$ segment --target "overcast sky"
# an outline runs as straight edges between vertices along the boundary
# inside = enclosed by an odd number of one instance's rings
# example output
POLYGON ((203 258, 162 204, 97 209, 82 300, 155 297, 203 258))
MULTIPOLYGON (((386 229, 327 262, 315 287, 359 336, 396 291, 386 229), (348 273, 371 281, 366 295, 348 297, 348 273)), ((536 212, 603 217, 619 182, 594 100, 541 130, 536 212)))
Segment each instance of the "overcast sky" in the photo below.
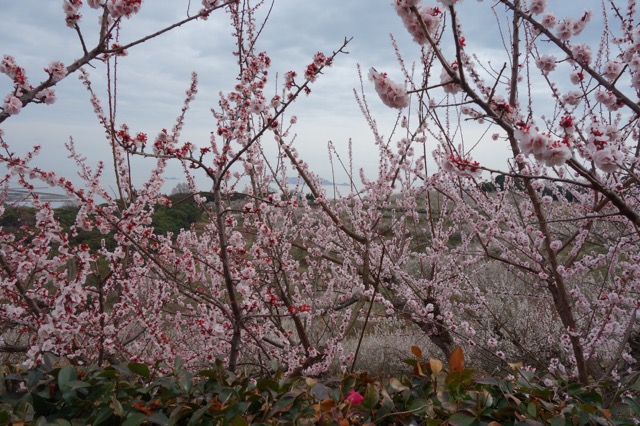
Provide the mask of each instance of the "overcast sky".
MULTIPOLYGON (((272 75, 295 69, 300 75, 316 51, 329 53, 338 48, 346 37, 354 37, 347 49, 350 53, 337 58, 335 65, 312 86, 312 95, 299 100, 291 111, 300 118, 296 128, 298 149, 317 174, 331 179, 326 143, 331 139, 346 156, 349 137, 354 141, 355 164, 374 177, 378 160, 369 130, 353 97, 353 88, 359 87, 357 64, 366 72, 372 66, 387 72, 398 81, 402 81, 389 36, 393 32, 403 54, 412 62, 420 51, 404 29, 389 0, 276 0, 270 19, 260 41, 259 49, 267 51, 272 58, 272 75)), ((226 14, 219 10, 208 21, 197 21, 134 48, 119 62, 119 119, 135 131, 146 131, 152 139, 162 128, 171 128, 179 111, 192 70, 200 77, 199 95, 188 116, 183 138, 203 147, 207 144, 209 132, 217 127, 208 110, 217 106, 218 92, 231 89, 236 71, 232 55, 233 41, 226 14)), ((53 106, 31 105, 1 125, 5 139, 18 153, 37 143, 44 148, 38 165, 72 178, 76 167, 66 156, 64 144, 72 135, 80 150, 93 163, 109 157, 103 133, 92 112, 87 93, 75 75, 62 81, 55 89, 58 100, 53 106)), ((61 0, 4 0, 0 17, 0 55, 9 54, 25 69, 32 85, 45 77, 42 69, 55 59, 68 64, 83 54, 75 32, 65 26, 61 0)), ((473 48, 483 57, 496 59, 500 64, 504 51, 492 28, 496 25, 488 1, 465 0, 459 9, 469 48, 473 48)), ((188 0, 146 0, 140 13, 124 23, 121 40, 123 44, 186 17, 188 0)), ((370 84, 365 84, 371 107, 381 127, 388 132, 396 117, 396 112, 383 106, 370 84)), ((598 3, 594 1, 548 0, 558 17, 578 17, 585 5, 598 3)), ((81 27, 90 44, 96 37, 98 14, 85 6, 81 27)), ((182 179, 179 167, 175 164, 167 174, 167 192, 182 179)), ((135 180, 144 181, 151 161, 135 162, 135 180)), ((104 86, 103 68, 96 63, 97 69, 88 68, 97 89, 104 86)), ((480 161, 499 162, 503 158, 490 149, 488 154, 478 153, 480 161)), ((0 93, 3 97, 11 88, 11 81, 0 74, 0 93)), ((191 0, 192 14, 200 7, 200 1, 191 0)), ((344 174, 338 174, 336 181, 345 180, 344 174)))

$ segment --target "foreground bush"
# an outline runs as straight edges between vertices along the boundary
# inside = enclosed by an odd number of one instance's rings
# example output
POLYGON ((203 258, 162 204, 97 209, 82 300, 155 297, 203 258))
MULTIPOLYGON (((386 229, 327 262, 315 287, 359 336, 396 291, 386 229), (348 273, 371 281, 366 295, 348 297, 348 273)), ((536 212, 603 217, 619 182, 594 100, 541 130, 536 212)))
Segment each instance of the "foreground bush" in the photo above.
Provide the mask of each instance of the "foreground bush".
POLYGON ((231 373, 220 362, 194 375, 185 369, 179 359, 171 366, 160 364, 151 369, 145 364, 132 363, 107 367, 48 367, 42 365, 22 372, 6 366, 2 373, 2 390, 0 394, 0 424, 110 425, 175 424, 202 425, 225 424, 237 425, 260 424, 382 424, 473 425, 526 424, 530 425, 637 424, 640 414, 640 406, 636 401, 640 387, 637 374, 629 375, 615 391, 604 386, 586 387, 578 383, 547 379, 543 382, 532 371, 514 366, 514 374, 508 378, 487 377, 471 369, 464 369, 461 350, 454 351, 447 371, 440 360, 423 359, 419 349, 413 347, 417 359, 405 361, 413 367, 413 373, 400 378, 379 379, 366 374, 346 374, 340 379, 324 381, 300 377, 285 378, 280 372, 261 377, 231 373))

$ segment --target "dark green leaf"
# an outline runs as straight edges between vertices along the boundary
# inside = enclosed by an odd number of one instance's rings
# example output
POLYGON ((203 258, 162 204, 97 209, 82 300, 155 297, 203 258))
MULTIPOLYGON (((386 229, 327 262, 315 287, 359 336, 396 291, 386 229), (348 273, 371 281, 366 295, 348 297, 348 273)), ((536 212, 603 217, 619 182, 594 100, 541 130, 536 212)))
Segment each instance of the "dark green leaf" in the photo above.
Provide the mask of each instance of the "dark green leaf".
POLYGON ((257 389, 262 392, 266 391, 267 390, 271 390, 275 392, 278 392, 280 388, 279 384, 275 381, 270 379, 258 379, 256 385, 257 389))
POLYGON ((231 426, 248 426, 249 424, 247 420, 244 418, 239 416, 234 418, 228 423, 231 426))
POLYGON ((458 411, 449 418, 448 423, 453 426, 468 426, 474 423, 476 419, 476 416, 466 411, 458 411))
POLYGON ((95 419, 93 424, 97 426, 99 426, 104 423, 108 422, 109 420, 113 418, 113 410, 108 407, 103 407, 97 415, 95 419))
POLYGON ((180 357, 176 357, 174 361, 174 370, 177 371, 181 370, 184 366, 184 362, 180 357))
POLYGON ((245 413, 247 409, 251 404, 247 402, 239 402, 241 403, 234 404, 227 408, 225 414, 225 422, 229 422, 232 419, 240 415, 245 413))
POLYGON ((60 370, 58 374, 58 384, 60 388, 65 388, 70 381, 77 379, 77 373, 72 366, 68 365, 60 370))
POLYGON ((134 363, 132 362, 127 365, 130 371, 146 379, 149 378, 150 374, 149 367, 145 364, 138 363, 134 363))
POLYGON ((379 398, 379 393, 377 388, 373 385, 369 385, 366 390, 362 403, 362 406, 367 409, 372 409, 378 404, 379 398))
MULTIPOLYGON (((209 409, 211 404, 208 404, 196 411, 190 419, 189 418, 188 426, 194 426, 199 425, 202 423, 200 421, 204 415, 205 414, 207 413, 209 409)), ((171 416, 172 418, 173 416, 173 412, 171 416)))
POLYGON ((192 374, 187 371, 182 371, 179 376, 178 381, 179 386, 183 389, 185 393, 190 394, 192 389, 193 382, 193 378, 192 374))
POLYGON ((560 414, 548 420, 550 426, 564 426, 566 423, 564 415, 560 414))
POLYGON ((146 419, 146 415, 142 413, 138 412, 132 412, 127 416, 126 420, 122 423, 122 426, 138 426, 142 424, 146 419))
POLYGON ((268 415, 268 418, 272 417, 272 416, 281 411, 288 410, 295 400, 295 396, 289 393, 283 395, 273 406, 271 410, 268 415))
POLYGON ((623 400, 633 411, 640 419, 640 405, 637 400, 635 400, 629 397, 624 397, 623 400))
POLYGON ((165 425, 169 423, 169 418, 164 414, 160 412, 156 412, 148 416, 147 420, 152 423, 161 425, 165 425))
POLYGON ((498 386, 499 382, 495 379, 490 377, 482 377, 474 380, 474 382, 479 384, 493 386, 498 386))

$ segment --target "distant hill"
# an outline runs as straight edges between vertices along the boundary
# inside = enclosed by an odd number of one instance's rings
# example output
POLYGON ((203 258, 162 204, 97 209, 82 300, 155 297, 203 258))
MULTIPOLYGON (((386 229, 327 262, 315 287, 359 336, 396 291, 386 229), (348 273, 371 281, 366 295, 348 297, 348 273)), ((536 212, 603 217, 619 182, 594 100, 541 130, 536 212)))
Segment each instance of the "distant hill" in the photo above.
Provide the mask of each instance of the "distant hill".
MULTIPOLYGON (((321 185, 326 186, 350 186, 350 184, 348 183, 335 183, 326 179, 322 178, 321 179, 321 185)), ((297 184, 298 182, 298 178, 296 177, 288 177, 287 179, 287 183, 290 184, 297 184)))

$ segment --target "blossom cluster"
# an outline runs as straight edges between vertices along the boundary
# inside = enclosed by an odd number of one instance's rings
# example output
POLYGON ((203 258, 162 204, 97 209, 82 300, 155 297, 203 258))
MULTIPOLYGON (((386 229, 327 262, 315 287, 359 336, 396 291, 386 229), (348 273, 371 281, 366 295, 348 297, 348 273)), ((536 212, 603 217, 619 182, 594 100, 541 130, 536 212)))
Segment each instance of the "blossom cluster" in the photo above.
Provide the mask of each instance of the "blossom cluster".
POLYGON ((482 172, 479 162, 453 154, 450 154, 445 157, 441 165, 443 170, 457 174, 458 176, 475 179, 479 178, 482 172))
POLYGON ((427 38, 423 30, 422 23, 430 35, 435 34, 440 23, 442 12, 436 7, 423 6, 419 5, 419 0, 397 0, 395 6, 397 14, 401 17, 403 23, 408 31, 412 36, 416 43, 423 45, 427 43, 427 38), (411 7, 415 7, 420 15, 420 20, 411 9, 411 7))
MULTIPOLYGON (((442 86, 445 93, 453 95, 457 94, 461 91, 461 87, 456 83, 454 81, 445 68, 443 66, 440 76, 440 83, 442 86)), ((458 73, 459 67, 457 61, 453 61, 450 65, 450 68, 456 73, 458 73)))
MULTIPOLYGON (((30 91, 34 90, 33 86, 29 84, 25 71, 22 67, 18 66, 13 57, 6 54, 0 62, 0 73, 4 74, 10 77, 13 81, 14 88, 9 94, 5 96, 2 106, 3 112, 9 115, 15 115, 19 113, 24 106, 20 97, 30 91)), ((67 72, 66 68, 62 62, 54 61, 45 70, 49 75, 50 80, 54 83, 62 79, 66 76, 67 72)), ((46 88, 39 91, 35 96, 35 101, 47 104, 53 104, 56 99, 55 93, 51 88, 46 88)))
POLYGON ((311 82, 315 82, 317 76, 324 67, 331 66, 332 62, 331 58, 327 58, 326 55, 321 52, 317 52, 314 56, 312 63, 307 66, 305 73, 305 79, 311 82))
POLYGON ((52 82, 57 82, 63 79, 67 74, 67 70, 64 64, 58 60, 54 62, 50 63, 49 67, 44 70, 49 74, 52 82))
MULTIPOLYGON (((622 58, 626 65, 627 64, 632 74, 631 83, 632 87, 637 90, 640 90, 640 29, 636 28, 631 32, 629 38, 630 38, 625 50, 623 51, 622 58)), ((614 70, 610 73, 613 74, 614 70)))
POLYGON ((122 17, 130 18, 133 15, 137 13, 140 9, 143 0, 107 0, 106 6, 110 13, 112 17, 116 19, 122 17))
MULTIPOLYGON (((580 19, 575 20, 568 18, 563 19, 557 24, 556 33, 559 39, 566 41, 572 37, 581 34, 584 29, 589 22, 592 16, 592 11, 585 11, 583 15, 580 19)), ((550 23, 555 21, 548 16, 542 20, 544 21, 546 20, 550 23)))
POLYGON ((407 107, 409 104, 409 97, 404 87, 397 83, 396 83, 389 79, 386 73, 379 73, 372 67, 369 72, 368 79, 373 82, 376 91, 384 104, 390 107, 401 109, 407 107))
POLYGON ((65 14, 65 21, 68 27, 75 28, 77 24, 82 17, 79 11, 82 5, 82 0, 63 0, 63 10, 65 14))
POLYGON ((614 144, 615 140, 615 129, 606 127, 599 123, 594 122, 589 126, 586 147, 591 153, 594 164, 600 169, 608 174, 614 172, 619 168, 622 158, 621 154, 614 144))
POLYGON ((549 167, 560 166, 566 163, 572 156, 570 145, 571 138, 568 135, 561 140, 554 140, 547 134, 537 132, 532 126, 526 125, 522 125, 514 130, 514 135, 519 144, 521 152, 525 156, 532 154, 538 161, 543 162, 549 167))

